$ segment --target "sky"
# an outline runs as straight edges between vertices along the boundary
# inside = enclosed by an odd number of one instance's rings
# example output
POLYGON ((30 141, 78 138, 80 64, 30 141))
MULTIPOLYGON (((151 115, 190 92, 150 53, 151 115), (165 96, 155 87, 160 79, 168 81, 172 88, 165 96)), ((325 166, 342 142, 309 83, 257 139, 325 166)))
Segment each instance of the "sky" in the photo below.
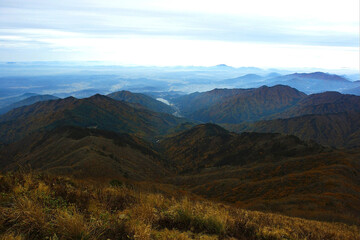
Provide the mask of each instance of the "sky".
POLYGON ((360 62, 359 41, 360 9, 359 0, 224 0, 217 1, 209 0, 65 0, 58 1, 42 0, 0 0, 0 61, 109 61, 124 65, 172 66, 181 65, 211 66, 219 64, 225 64, 236 67, 249 66, 268 68, 292 68, 359 69, 360 62))

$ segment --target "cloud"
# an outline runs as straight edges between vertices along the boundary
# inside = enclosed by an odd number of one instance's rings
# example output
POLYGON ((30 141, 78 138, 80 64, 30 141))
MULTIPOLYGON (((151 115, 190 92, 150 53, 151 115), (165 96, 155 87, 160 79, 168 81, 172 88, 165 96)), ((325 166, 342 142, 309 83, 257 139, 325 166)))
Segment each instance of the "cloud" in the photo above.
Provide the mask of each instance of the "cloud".
POLYGON ((119 91, 120 90, 128 84, 126 82, 122 82, 122 83, 115 84, 111 86, 110 91, 111 92, 119 91))
MULTIPOLYGON (((98 1, 92 0, 64 1, 32 0, 1 0, 0 8, 0 60, 21 60, 21 50, 27 51, 27 58, 31 48, 36 49, 35 60, 60 60, 118 60, 128 63, 149 63, 152 57, 154 64, 164 63, 183 64, 186 52, 190 64, 197 58, 197 65, 223 60, 225 52, 228 59, 234 59, 233 54, 240 54, 242 58, 253 59, 255 52, 258 59, 270 59, 275 56, 264 56, 272 51, 271 48, 281 51, 290 48, 292 53, 302 49, 310 55, 301 57, 304 65, 316 58, 320 65, 329 61, 329 54, 322 50, 325 46, 330 52, 338 54, 333 61, 354 65, 353 56, 358 53, 359 33, 359 2, 351 0, 337 1, 333 0, 301 1, 276 0, 272 1, 262 0, 245 1, 225 0, 221 1, 203 0, 192 1, 188 0, 176 1, 155 0, 151 1, 140 0, 122 1, 108 0, 98 1), (17 49, 13 54, 9 55, 9 49, 17 49), (254 50, 251 54, 247 49, 248 45, 254 50), (245 52, 251 55, 242 56, 245 52), (242 55, 238 49, 243 49, 242 55), (205 51, 204 46, 210 47, 205 51), (259 53, 258 48, 264 50, 259 53), (232 47, 238 48, 231 51, 232 47), (312 53, 306 49, 312 49, 312 53)), ((287 57, 300 65, 300 60, 293 60, 294 57, 287 57)), ((280 59, 270 62, 287 63, 280 59)), ((237 66, 244 61, 238 60, 237 66)))

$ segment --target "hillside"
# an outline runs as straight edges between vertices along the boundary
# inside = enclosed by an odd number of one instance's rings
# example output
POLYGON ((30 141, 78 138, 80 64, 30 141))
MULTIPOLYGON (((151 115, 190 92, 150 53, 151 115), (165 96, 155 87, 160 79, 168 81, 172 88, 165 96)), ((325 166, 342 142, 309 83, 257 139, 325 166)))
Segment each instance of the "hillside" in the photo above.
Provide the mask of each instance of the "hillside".
POLYGON ((0 168, 4 171, 15 170, 20 166, 30 166, 35 170, 44 171, 59 175, 68 175, 82 178, 86 177, 97 178, 128 178, 138 180, 152 180, 169 174, 162 164, 161 158, 157 152, 152 149, 151 145, 140 139, 126 134, 118 134, 102 130, 76 127, 60 127, 48 132, 43 132, 35 133, 27 137, 0 150, 0 168))
POLYGON ((340 113, 317 115, 306 115, 292 118, 261 121, 253 123, 233 124, 225 124, 223 126, 232 131, 239 132, 246 132, 250 131, 259 132, 268 132, 288 134, 294 135, 304 140, 313 140, 324 145, 338 147, 353 147, 360 146, 360 112, 345 112, 340 113))
POLYGON ((164 139, 160 143, 165 152, 165 155, 172 166, 178 171, 187 172, 196 171, 203 168, 217 167, 227 165, 236 166, 240 166, 248 164, 255 164, 260 162, 279 161, 285 158, 297 156, 304 156, 325 151, 323 147, 314 143, 306 143, 293 136, 284 136, 279 134, 255 133, 249 133, 237 134, 229 132, 217 125, 211 124, 201 124, 172 137, 164 139))
POLYGON ((127 91, 119 91, 106 95, 111 98, 119 101, 123 101, 131 103, 139 104, 148 109, 152 111, 159 112, 161 112, 171 114, 175 112, 175 110, 170 106, 144 94, 138 93, 134 93, 127 91))
POLYGON ((158 135, 164 134, 171 129, 186 121, 164 113, 157 113, 144 109, 134 108, 123 102, 117 101, 105 96, 99 95, 95 95, 89 98, 79 99, 70 97, 63 99, 36 103, 29 106, 22 107, 15 109, 0 117, 0 142, 10 142, 18 140, 31 133, 43 129, 52 129, 59 126, 65 126, 67 125, 101 129, 118 132, 134 133, 140 136, 153 139, 158 135))
POLYGON ((336 92, 324 92, 326 93, 313 94, 306 97, 300 100, 297 104, 283 112, 270 117, 273 118, 287 118, 300 116, 312 114, 325 114, 347 112, 360 112, 360 97, 358 96, 343 94, 336 92))
POLYGON ((230 133, 217 126, 207 124, 198 126, 161 142, 166 149, 166 156, 176 168, 183 171, 179 175, 166 179, 171 183, 200 195, 214 200, 230 202, 243 208, 282 213, 286 215, 326 221, 340 221, 359 224, 360 204, 360 181, 358 177, 360 173, 360 149, 348 151, 332 150, 324 148, 314 143, 301 142, 297 137, 274 134, 244 133, 239 135, 230 133))
POLYGON ((0 214, 0 239, 15 239, 19 240, 28 239, 87 239, 91 240, 124 239, 160 240, 173 239, 201 239, 205 240, 226 239, 249 239, 254 240, 269 239, 278 240, 282 239, 335 240, 359 240, 359 227, 335 223, 326 223, 238 209, 233 207, 202 200, 192 200, 187 197, 178 197, 168 196, 155 191, 144 190, 138 185, 116 181, 105 182, 81 181, 71 178, 65 178, 33 173, 12 174, 0 175, 0 211, 4 214, 0 214))
POLYGON ((172 99, 172 101, 179 109, 181 113, 185 116, 187 116, 192 113, 198 110, 207 108, 217 103, 222 101, 227 98, 233 96, 247 92, 250 89, 215 89, 213 90, 199 93, 199 92, 194 93, 178 97, 179 98, 172 99))
POLYGON ((208 107, 197 111, 190 114, 189 118, 205 122, 226 123, 239 123, 245 121, 256 121, 273 114, 281 112, 291 107, 307 95, 287 86, 277 85, 278 86, 270 87, 264 86, 259 88, 244 90, 244 93, 228 97, 221 102, 219 102, 208 107))
POLYGON ((59 99, 60 98, 50 95, 35 95, 22 100, 11 104, 5 107, 0 109, 0 114, 3 114, 10 111, 11 110, 16 108, 33 104, 37 102, 51 100, 59 99))

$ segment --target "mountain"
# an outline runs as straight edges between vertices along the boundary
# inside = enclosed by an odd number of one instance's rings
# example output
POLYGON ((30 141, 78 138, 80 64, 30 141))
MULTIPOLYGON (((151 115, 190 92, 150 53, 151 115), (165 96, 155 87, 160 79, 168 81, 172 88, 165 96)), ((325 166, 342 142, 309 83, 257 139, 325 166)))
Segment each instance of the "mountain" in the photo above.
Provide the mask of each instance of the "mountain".
POLYGON ((228 165, 234 165, 239 166, 258 162, 279 161, 284 158, 312 154, 324 151, 324 148, 314 143, 306 143, 293 136, 284 136, 279 134, 265 133, 244 133, 240 134, 231 133, 216 124, 204 124, 198 125, 173 137, 162 140, 161 145, 165 150, 165 154, 177 171, 189 172, 203 168, 216 167, 228 165))
POLYGON ((253 89, 242 90, 242 94, 239 94, 228 97, 222 101, 205 108, 192 113, 188 116, 189 118, 204 122, 227 123, 239 123, 245 121, 255 121, 270 115, 284 111, 294 105, 306 96, 305 94, 291 87, 281 85, 277 85, 273 87, 264 86, 259 88, 253 89))
POLYGON ((170 106, 166 104, 144 94, 138 93, 134 93, 127 91, 119 91, 106 95, 111 98, 119 101, 123 101, 131 103, 139 104, 148 109, 157 112, 162 112, 166 113, 171 114, 175 112, 173 108, 170 106))
POLYGON ((275 118, 287 118, 305 115, 314 114, 325 114, 345 112, 349 112, 353 111, 356 112, 360 112, 360 97, 358 96, 343 94, 336 92, 323 92, 325 93, 313 94, 308 96, 302 99, 298 102, 292 107, 281 113, 280 113, 270 117, 275 118))
POLYGON ((60 93, 56 93, 56 97, 57 96, 61 98, 71 97, 80 98, 87 98, 97 94, 103 94, 107 92, 108 91, 104 89, 90 88, 91 89, 86 89, 70 92, 60 93))
POLYGON ((167 181, 182 188, 189 190, 194 193, 218 201, 224 201, 232 203, 239 207, 270 212, 277 212, 287 215, 320 220, 359 223, 357 216, 360 214, 360 182, 358 176, 360 176, 360 149, 354 149, 350 151, 327 149, 313 142, 304 142, 293 136, 264 133, 250 133, 236 134, 228 132, 218 126, 210 124, 203 124, 195 127, 170 138, 162 140, 161 143, 166 152, 166 156, 179 173, 175 176, 169 177, 167 181))
POLYGON ((257 82, 260 82, 264 80, 264 77, 261 76, 256 74, 246 74, 246 75, 239 77, 230 79, 226 79, 222 81, 221 81, 218 83, 224 84, 228 84, 232 86, 242 87, 247 86, 255 86, 253 85, 257 82))
POLYGON ((3 114, 11 110, 16 108, 33 104, 37 102, 51 100, 57 99, 59 98, 51 95, 34 95, 36 96, 31 96, 27 98, 17 102, 11 104, 5 107, 0 109, 0 114, 3 114))
POLYGON ((281 76, 275 79, 280 80, 301 79, 321 80, 331 81, 338 82, 350 82, 349 80, 342 76, 336 75, 337 74, 332 74, 321 72, 315 72, 311 73, 295 73, 282 76, 281 76))
POLYGON ((344 112, 339 113, 316 115, 307 115, 284 119, 279 119, 263 121, 259 121, 254 123, 248 123, 229 125, 223 125, 229 130, 237 132, 251 131, 258 132, 292 134, 304 140, 313 140, 324 145, 338 147, 348 147, 348 148, 360 146, 360 112, 344 112))
POLYGON ((97 178, 129 178, 135 180, 147 180, 161 177, 169 173, 162 165, 160 156, 156 151, 152 150, 151 145, 143 140, 128 134, 119 134, 97 129, 91 129, 76 127, 60 127, 47 132, 40 132, 34 133, 15 143, 9 145, 0 151, 0 168, 6 171, 16 169, 20 166, 26 166, 30 165, 32 169, 49 172, 58 175, 69 175, 82 178, 86 177, 97 178))
POLYGON ((342 90, 342 93, 347 94, 351 94, 355 95, 360 96, 360 86, 353 88, 344 90, 343 92, 342 90))
MULTIPOLYGON (((258 88, 242 89, 215 89, 211 91, 200 93, 195 93, 179 97, 173 100, 175 104, 179 109, 181 114, 190 119, 203 122, 226 123, 236 124, 237 123, 257 121, 267 119, 288 118, 305 115, 314 114, 322 114, 337 113, 351 111, 360 112, 360 97, 336 92, 327 92, 316 94, 307 95, 293 88, 283 85, 276 85, 272 87, 263 86, 258 88)), ((339 76, 333 78, 337 80, 339 76)))
POLYGON ((266 78, 274 78, 282 76, 280 73, 274 72, 272 72, 268 74, 267 73, 266 78))
POLYGON ((341 76, 327 73, 319 72, 314 72, 312 73, 296 73, 282 76, 269 79, 268 78, 265 85, 272 86, 281 84, 290 86, 306 93, 316 93, 328 91, 340 91, 351 88, 356 86, 357 84, 341 76))
POLYGON ((228 97, 244 93, 252 90, 246 89, 215 89, 213 90, 199 93, 199 92, 192 93, 187 95, 181 96, 171 100, 179 109, 181 113, 185 116, 187 116, 195 111, 209 107, 212 105, 222 101, 228 97))
POLYGON ((355 74, 347 74, 344 76, 350 80, 355 81, 359 81, 360 77, 360 73, 359 72, 355 74))
POLYGON ((6 107, 11 104, 15 103, 30 97, 38 95, 39 94, 33 93, 24 93, 24 94, 16 96, 5 97, 1 97, 0 100, 0 108, 2 108, 6 107))
POLYGON ((105 96, 99 95, 95 95, 89 98, 79 99, 71 97, 63 99, 35 103, 35 104, 15 109, 5 114, 0 117, 0 142, 10 142, 15 141, 35 131, 43 129, 52 129, 61 126, 67 125, 101 129, 110 131, 132 133, 150 139, 155 139, 158 135, 167 133, 170 129, 175 127, 180 124, 185 122, 185 119, 181 119, 165 113, 157 113, 144 109, 133 108, 124 102, 117 101, 105 96))

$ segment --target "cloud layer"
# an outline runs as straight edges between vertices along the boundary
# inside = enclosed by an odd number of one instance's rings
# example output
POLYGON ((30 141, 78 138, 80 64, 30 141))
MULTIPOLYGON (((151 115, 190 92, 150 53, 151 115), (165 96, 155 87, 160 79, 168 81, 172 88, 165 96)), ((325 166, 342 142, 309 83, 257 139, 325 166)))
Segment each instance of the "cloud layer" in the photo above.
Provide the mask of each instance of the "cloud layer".
POLYGON ((107 0, 103 1, 83 0, 74 1, 22 0, 1 0, 0 5, 0 61, 59 60, 102 60, 117 61, 124 64, 171 65, 205 65, 223 63, 237 66, 246 65, 285 67, 296 65, 306 68, 310 64, 318 64, 314 67, 358 68, 359 60, 359 2, 352 0, 304 1, 266 0, 240 1, 225 0, 221 1, 185 1, 149 1, 141 0, 113 1, 107 0))

